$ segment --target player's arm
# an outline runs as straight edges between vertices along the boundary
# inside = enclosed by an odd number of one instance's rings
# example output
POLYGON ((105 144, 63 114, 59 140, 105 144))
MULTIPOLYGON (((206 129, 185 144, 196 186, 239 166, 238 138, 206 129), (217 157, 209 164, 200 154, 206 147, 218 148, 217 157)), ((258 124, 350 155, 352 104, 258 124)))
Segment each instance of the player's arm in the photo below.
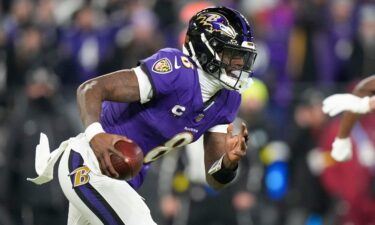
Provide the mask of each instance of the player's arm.
POLYGON ((337 136, 340 138, 345 138, 349 136, 353 126, 360 116, 360 114, 368 113, 375 108, 375 75, 374 75, 367 78, 362 81, 356 86, 351 94, 337 94, 330 96, 324 100, 323 105, 323 111, 331 116, 337 115, 338 113, 345 112, 341 121, 339 132, 337 136))
POLYGON ((132 102, 140 100, 140 96, 137 78, 133 70, 119 70, 87 81, 80 85, 77 91, 77 100, 81 118, 85 127, 95 122, 98 122, 100 117, 102 102, 107 100, 111 101, 124 102, 132 102))
POLYGON ((99 161, 99 164, 103 173, 109 176, 118 176, 111 163, 110 158, 110 154, 117 154, 121 156, 114 148, 114 143, 121 139, 123 140, 130 141, 126 137, 115 135, 105 133, 103 129, 99 123, 101 111, 102 102, 107 100, 121 102, 132 102, 140 100, 140 93, 137 78, 133 70, 119 70, 87 81, 80 85, 77 91, 77 100, 81 118, 86 129, 85 133, 92 148, 99 161))
MULTIPOLYGON (((363 113, 367 113, 372 111, 375 107, 375 75, 373 75, 365 79, 357 85, 356 86, 353 91, 352 94, 360 98, 359 102, 360 101, 362 101, 365 106, 362 106, 365 108, 363 113)), ((352 129, 356 121, 359 119, 361 112, 357 113, 356 113, 354 109, 353 111, 348 110, 348 112, 345 112, 342 119, 340 124, 340 128, 337 136, 340 138, 344 138, 349 136, 352 129)))
POLYGON ((374 75, 367 78, 362 81, 356 86, 351 94, 339 94, 333 95, 325 99, 323 103, 323 111, 331 116, 333 116, 341 112, 345 111, 341 120, 339 130, 335 140, 332 145, 332 150, 331 154, 334 159, 338 161, 345 161, 351 159, 352 155, 352 148, 350 138, 350 134, 353 127, 362 114, 368 113, 375 108, 375 75, 374 75))
POLYGON ((331 116, 334 116, 342 112, 347 111, 354 113, 363 114, 368 113, 375 108, 375 74, 361 81, 355 88, 352 94, 335 94, 326 98, 323 102, 323 111, 331 116))
POLYGON ((243 122, 241 129, 241 133, 237 135, 233 136, 233 124, 230 124, 227 129, 227 133, 210 132, 206 132, 204 136, 204 147, 205 151, 204 158, 206 174, 206 179, 209 185, 215 189, 218 190, 222 188, 229 183, 235 178, 239 160, 246 155, 246 151, 247 147, 246 144, 248 133, 247 129, 245 124, 243 122))

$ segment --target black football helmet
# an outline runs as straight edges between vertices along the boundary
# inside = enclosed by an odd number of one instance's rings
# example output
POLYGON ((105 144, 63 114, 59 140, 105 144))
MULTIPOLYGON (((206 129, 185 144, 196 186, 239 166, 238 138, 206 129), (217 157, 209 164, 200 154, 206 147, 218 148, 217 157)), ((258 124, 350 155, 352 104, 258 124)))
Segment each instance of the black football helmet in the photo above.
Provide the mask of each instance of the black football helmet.
POLYGON ((255 45, 253 42, 253 36, 252 29, 245 17, 237 11, 226 7, 217 7, 213 8, 207 8, 199 12, 190 19, 184 46, 189 54, 199 65, 203 70, 221 81, 227 89, 242 91, 247 89, 251 83, 252 69, 257 54, 255 45))

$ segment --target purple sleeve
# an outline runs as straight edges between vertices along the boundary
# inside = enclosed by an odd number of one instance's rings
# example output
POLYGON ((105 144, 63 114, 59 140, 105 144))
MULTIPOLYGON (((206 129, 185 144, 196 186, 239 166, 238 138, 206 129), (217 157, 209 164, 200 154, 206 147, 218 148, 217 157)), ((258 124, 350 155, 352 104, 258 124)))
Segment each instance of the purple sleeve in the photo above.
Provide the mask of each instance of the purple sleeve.
POLYGON ((166 49, 162 49, 153 55, 141 61, 140 65, 142 69, 148 76, 150 80, 155 96, 167 95, 183 87, 184 83, 188 82, 186 76, 180 75, 184 68, 179 64, 175 61, 179 60, 182 54, 180 50, 168 48, 166 49))
POLYGON ((223 121, 221 121, 221 124, 225 124, 232 123, 235 119, 238 113, 240 107, 241 101, 241 96, 238 92, 234 91, 229 91, 225 90, 229 93, 227 97, 228 97, 226 101, 227 103, 226 105, 229 110, 228 111, 223 118, 223 121))

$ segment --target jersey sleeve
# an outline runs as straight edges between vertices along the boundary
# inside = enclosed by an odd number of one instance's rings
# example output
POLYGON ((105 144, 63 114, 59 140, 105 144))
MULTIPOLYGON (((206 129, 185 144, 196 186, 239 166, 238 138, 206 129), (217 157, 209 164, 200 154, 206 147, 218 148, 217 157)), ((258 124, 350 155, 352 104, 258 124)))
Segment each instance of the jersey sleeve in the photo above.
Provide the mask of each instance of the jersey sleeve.
POLYGON ((224 99, 221 101, 225 103, 222 107, 223 107, 220 113, 221 114, 220 118, 217 122, 216 124, 215 124, 207 130, 208 132, 227 133, 227 129, 229 124, 233 122, 236 118, 238 113, 241 102, 241 96, 238 92, 234 91, 224 90, 222 91, 226 93, 219 96, 224 99))
POLYGON ((226 90, 226 92, 228 92, 227 98, 225 102, 227 103, 225 106, 227 110, 219 124, 228 124, 233 122, 237 116, 240 107, 241 101, 241 96, 238 92, 234 91, 230 91, 226 90))
POLYGON ((167 95, 177 90, 181 90, 186 82, 190 82, 189 81, 186 75, 185 77, 184 67, 181 66, 181 52, 176 49, 162 49, 153 55, 145 59, 140 61, 140 67, 148 76, 152 86, 153 96, 155 97, 160 96, 167 95))
POLYGON ((140 101, 142 104, 148 102, 152 98, 153 94, 151 83, 146 73, 138 66, 139 67, 133 68, 133 70, 135 73, 138 81, 139 87, 140 97, 140 101))
POLYGON ((227 133, 227 129, 229 124, 218 124, 220 125, 216 125, 212 127, 209 129, 207 130, 210 132, 225 133, 227 133))

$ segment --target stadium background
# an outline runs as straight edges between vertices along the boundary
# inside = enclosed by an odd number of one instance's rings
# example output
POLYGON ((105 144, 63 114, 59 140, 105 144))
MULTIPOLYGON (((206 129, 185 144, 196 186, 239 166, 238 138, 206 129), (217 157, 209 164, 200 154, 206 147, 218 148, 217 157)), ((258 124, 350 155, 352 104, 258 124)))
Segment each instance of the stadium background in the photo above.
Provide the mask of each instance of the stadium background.
POLYGON ((34 177, 34 148, 38 142, 41 130, 49 135, 51 147, 57 147, 60 142, 82 131, 75 100, 75 91, 80 83, 93 77, 118 69, 134 67, 139 60, 166 46, 180 48, 188 20, 197 10, 210 5, 224 5, 237 9, 247 16, 254 29, 258 54, 254 74, 256 81, 253 87, 245 93, 238 121, 243 120, 249 125, 250 134, 249 155, 240 165, 239 177, 235 183, 218 195, 194 175, 196 159, 184 151, 177 151, 154 163, 148 179, 141 190, 157 224, 253 225, 335 225, 375 225, 375 184, 374 179, 375 157, 375 119, 371 115, 363 118, 353 132, 355 154, 353 161, 337 164, 327 154, 338 127, 338 118, 328 119, 320 110, 322 98, 335 92, 349 92, 357 81, 375 73, 375 2, 368 0, 228 0, 211 2, 178 0, 4 0, 0 3, 0 224, 9 225, 22 224, 27 225, 66 224, 67 205, 56 180, 46 185, 38 187, 26 182, 25 177, 34 177))

